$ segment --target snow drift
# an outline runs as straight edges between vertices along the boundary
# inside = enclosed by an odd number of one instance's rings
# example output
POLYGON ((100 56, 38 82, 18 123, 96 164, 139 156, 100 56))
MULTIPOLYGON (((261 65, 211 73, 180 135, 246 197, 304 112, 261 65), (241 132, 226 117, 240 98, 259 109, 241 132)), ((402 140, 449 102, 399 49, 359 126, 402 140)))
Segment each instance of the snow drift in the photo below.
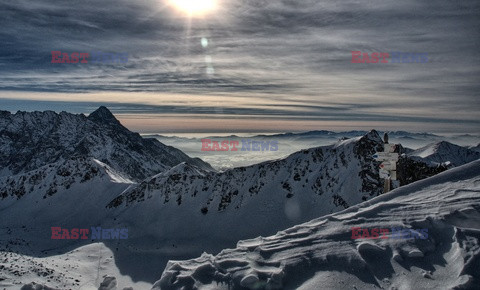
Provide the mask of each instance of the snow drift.
POLYGON ((200 258, 183 261, 170 261, 162 276, 152 289, 336 289, 350 287, 357 289, 387 288, 399 289, 472 289, 480 284, 480 160, 395 190, 389 193, 339 212, 281 231, 270 237, 240 241, 235 249, 226 249, 216 256, 204 253, 200 258), (351 240, 351 227, 372 228, 383 228, 400 227, 413 229, 418 228, 428 228, 428 239, 379 239, 351 240))

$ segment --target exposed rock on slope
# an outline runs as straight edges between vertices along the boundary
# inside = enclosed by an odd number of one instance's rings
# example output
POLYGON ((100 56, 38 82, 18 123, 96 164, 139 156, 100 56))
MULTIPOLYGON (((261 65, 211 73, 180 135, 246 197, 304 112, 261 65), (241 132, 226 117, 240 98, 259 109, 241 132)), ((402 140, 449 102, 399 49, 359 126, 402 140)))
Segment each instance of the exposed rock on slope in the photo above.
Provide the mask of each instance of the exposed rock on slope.
POLYGON ((154 139, 144 139, 139 134, 130 132, 115 118, 107 108, 101 107, 87 117, 82 114, 76 115, 64 112, 58 114, 52 111, 40 112, 18 112, 14 114, 4 111, 0 112, 0 169, 0 176, 6 176, 31 171, 48 164, 68 159, 73 156, 92 157, 108 165, 118 172, 123 173, 132 179, 138 181, 166 170, 182 162, 186 162, 207 170, 213 170, 208 164, 196 158, 191 158, 179 150, 165 145, 154 139))

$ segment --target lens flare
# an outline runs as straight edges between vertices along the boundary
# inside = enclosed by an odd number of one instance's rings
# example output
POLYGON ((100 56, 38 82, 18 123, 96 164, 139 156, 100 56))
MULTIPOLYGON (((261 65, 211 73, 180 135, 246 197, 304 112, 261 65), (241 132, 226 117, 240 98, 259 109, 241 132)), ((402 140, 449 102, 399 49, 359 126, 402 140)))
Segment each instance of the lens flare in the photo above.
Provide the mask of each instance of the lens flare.
POLYGON ((171 4, 179 10, 192 16, 200 16, 212 11, 216 8, 217 4, 217 0, 170 0, 171 4))

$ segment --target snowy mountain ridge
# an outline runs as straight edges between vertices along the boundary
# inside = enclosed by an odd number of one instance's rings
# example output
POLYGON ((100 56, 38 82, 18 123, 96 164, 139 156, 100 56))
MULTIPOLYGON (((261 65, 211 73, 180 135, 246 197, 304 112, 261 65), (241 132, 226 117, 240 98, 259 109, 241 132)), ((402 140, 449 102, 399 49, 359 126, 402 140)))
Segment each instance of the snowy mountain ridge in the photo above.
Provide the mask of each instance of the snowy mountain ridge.
POLYGON ((154 139, 144 139, 139 134, 131 132, 116 119, 107 108, 101 107, 87 117, 82 114, 78 115, 62 112, 58 114, 52 111, 38 112, 18 112, 14 114, 3 111, 0 116, 0 176, 9 176, 34 170, 42 166, 62 160, 66 160, 73 156, 92 157, 108 165, 118 172, 128 176, 132 180, 139 181, 168 169, 182 162, 187 162, 208 170, 213 170, 208 164, 197 158, 190 158, 180 150, 165 145, 154 139))
POLYGON ((453 144, 449 142, 445 141, 441 141, 423 147, 409 153, 407 155, 411 158, 418 161, 422 161, 428 164, 433 165, 447 164, 448 166, 453 167, 463 165, 476 160, 480 159, 480 153, 471 149, 453 144))
POLYGON ((77 156, 66 160, 62 160, 51 164, 45 165, 37 169, 21 174, 0 178, 0 205, 5 205, 6 199, 10 198, 21 199, 24 195, 31 194, 38 195, 43 194, 43 198, 45 199, 59 192, 63 193, 67 191, 74 185, 82 183, 87 183, 91 180, 96 180, 104 182, 122 183, 129 184, 134 183, 128 177, 116 172, 107 165, 95 159, 77 156))
POLYGON ((0 197, 3 199, 10 197, 21 198, 26 194, 34 192, 37 194, 45 187, 45 197, 53 195, 56 188, 48 186, 51 184, 57 185, 57 175, 59 178, 58 185, 67 189, 73 184, 78 182, 81 183, 99 176, 102 178, 106 176, 106 170, 102 171, 98 163, 94 163, 93 160, 88 160, 81 158, 76 158, 66 161, 61 161, 47 165, 41 167, 23 174, 5 177, 0 180, 0 189, 1 187, 0 197))
POLYGON ((237 168, 223 172, 207 172, 189 164, 183 164, 131 186, 109 203, 107 207, 110 216, 114 217, 117 223, 129 225, 129 239, 123 242, 118 254, 139 257, 144 261, 144 265, 138 265, 136 277, 149 281, 155 281, 148 269, 155 265, 163 268, 169 259, 190 257, 198 255, 204 251, 217 252, 226 247, 232 247, 240 239, 249 238, 268 233, 273 234, 277 231, 320 216, 338 211, 381 194, 383 190, 383 184, 378 175, 378 162, 373 159, 373 154, 383 148, 383 142, 374 129, 364 136, 341 141, 335 145, 312 148, 295 153, 286 158, 250 166, 237 168))
POLYGON ((468 164, 398 189, 340 212, 317 219, 279 232, 274 236, 257 238, 238 242, 236 249, 227 249, 215 256, 204 253, 200 258, 183 261, 170 261, 159 281, 154 285, 153 289, 243 289, 336 289, 350 287, 357 289, 387 288, 392 289, 472 289, 480 283, 479 269, 480 265, 480 160, 468 164), (411 229, 428 228, 428 239, 352 239, 352 227, 368 229, 398 227, 411 229))
POLYGON ((180 206, 182 199, 188 198, 187 195, 194 197, 198 194, 209 197, 208 201, 202 203, 207 207, 220 210, 224 210, 235 202, 235 209, 242 207, 242 201, 253 195, 265 195, 269 192, 273 192, 277 195, 283 193, 284 198, 288 199, 301 192, 305 196, 320 196, 324 194, 331 196, 333 192, 338 193, 342 192, 342 187, 349 183, 349 192, 331 199, 337 206, 348 207, 348 202, 354 204, 380 194, 384 186, 379 182, 377 162, 371 157, 377 150, 381 150, 383 142, 374 130, 364 136, 346 140, 333 145, 314 148, 295 153, 284 159, 266 162, 252 166, 236 168, 222 172, 208 172, 192 165, 183 164, 146 180, 128 190, 112 202, 108 207, 118 207, 123 204, 127 206, 134 201, 140 202, 155 195, 163 196, 163 203, 167 203, 172 199, 177 200, 180 206))

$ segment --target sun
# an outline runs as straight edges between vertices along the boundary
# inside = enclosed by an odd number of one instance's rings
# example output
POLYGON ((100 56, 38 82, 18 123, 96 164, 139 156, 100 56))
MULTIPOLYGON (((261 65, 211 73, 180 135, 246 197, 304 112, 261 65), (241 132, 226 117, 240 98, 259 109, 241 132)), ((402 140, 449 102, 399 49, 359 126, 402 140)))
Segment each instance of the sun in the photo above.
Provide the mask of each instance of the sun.
POLYGON ((189 14, 191 16, 200 16, 212 11, 216 8, 217 4, 217 0, 170 0, 171 4, 175 7, 182 12, 189 14))

